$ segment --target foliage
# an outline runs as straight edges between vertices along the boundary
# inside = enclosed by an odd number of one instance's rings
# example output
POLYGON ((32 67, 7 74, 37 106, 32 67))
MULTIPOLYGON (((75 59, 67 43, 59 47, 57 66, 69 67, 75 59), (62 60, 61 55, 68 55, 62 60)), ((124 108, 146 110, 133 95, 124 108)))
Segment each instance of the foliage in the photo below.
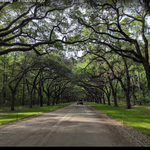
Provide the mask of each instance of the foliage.
POLYGON ((144 101, 149 103, 150 80, 149 49, 150 38, 148 33, 149 27, 149 16, 150 12, 145 2, 137 1, 130 1, 102 0, 100 1, 92 0, 79 1, 54 0, 41 3, 17 3, 17 2, 1 4, 0 9, 1 24, 0 25, 0 77, 0 106, 9 106, 13 112, 16 105, 28 105, 31 109, 35 105, 43 106, 43 104, 52 105, 68 102, 81 98, 89 101, 111 105, 114 104, 115 108, 119 106, 120 101, 126 102, 127 108, 131 109, 131 101, 135 104, 139 104, 144 101), (84 53, 80 58, 76 55, 80 50, 84 53), (65 53, 71 53, 71 58, 67 57, 65 53))

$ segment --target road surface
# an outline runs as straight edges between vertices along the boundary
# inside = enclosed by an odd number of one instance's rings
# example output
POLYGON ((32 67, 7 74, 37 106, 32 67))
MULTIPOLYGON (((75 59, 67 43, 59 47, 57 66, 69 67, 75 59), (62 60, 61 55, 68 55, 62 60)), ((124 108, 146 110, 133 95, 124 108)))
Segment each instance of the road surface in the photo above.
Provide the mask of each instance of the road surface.
POLYGON ((0 128, 0 146, 74 146, 129 146, 129 144, 127 141, 121 140, 123 138, 118 135, 111 129, 107 125, 103 118, 99 116, 93 111, 85 105, 77 105, 75 103, 68 106, 51 111, 35 117, 31 117, 27 119, 20 121, 15 121, 17 122, 0 128))

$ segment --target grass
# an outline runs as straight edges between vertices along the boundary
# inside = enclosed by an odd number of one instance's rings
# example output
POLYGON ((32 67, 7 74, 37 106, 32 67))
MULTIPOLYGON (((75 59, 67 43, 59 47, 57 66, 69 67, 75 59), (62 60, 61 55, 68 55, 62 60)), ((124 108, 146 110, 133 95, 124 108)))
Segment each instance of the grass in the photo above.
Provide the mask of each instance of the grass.
POLYGON ((89 105, 93 107, 114 118, 119 121, 123 122, 123 114, 125 115, 124 118, 124 122, 125 124, 130 126, 149 136, 150 136, 150 115, 144 113, 149 112, 150 112, 150 106, 137 106, 139 105, 132 106, 132 109, 126 109, 126 105, 120 103, 119 106, 120 107, 116 107, 100 104, 98 104, 90 102, 85 102, 89 105))
POLYGON ((61 104, 49 106, 46 106, 46 104, 43 105, 43 107, 39 107, 38 105, 33 106, 33 108, 27 108, 27 106, 16 106, 15 109, 17 111, 10 111, 10 107, 0 107, 0 125, 5 124, 9 122, 15 121, 18 120, 31 116, 35 115, 51 110, 62 107, 72 104, 73 103, 65 103, 61 104))

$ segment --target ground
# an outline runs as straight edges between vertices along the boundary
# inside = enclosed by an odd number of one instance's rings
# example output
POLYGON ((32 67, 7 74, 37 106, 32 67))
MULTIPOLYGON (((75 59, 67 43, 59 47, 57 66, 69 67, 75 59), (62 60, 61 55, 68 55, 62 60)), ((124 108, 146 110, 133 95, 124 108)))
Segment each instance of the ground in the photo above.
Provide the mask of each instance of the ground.
POLYGON ((0 146, 135 146, 132 143, 119 134, 117 132, 113 127, 113 126, 109 119, 100 114, 98 114, 86 105, 78 105, 75 103, 68 106, 44 113, 18 121, 4 125, 0 125, 0 146))

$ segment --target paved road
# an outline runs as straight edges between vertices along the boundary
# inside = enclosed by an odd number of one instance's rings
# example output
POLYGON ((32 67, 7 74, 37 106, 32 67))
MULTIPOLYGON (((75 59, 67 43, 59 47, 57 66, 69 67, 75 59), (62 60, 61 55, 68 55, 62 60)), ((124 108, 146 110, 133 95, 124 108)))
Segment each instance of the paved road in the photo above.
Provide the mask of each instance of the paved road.
POLYGON ((75 103, 70 105, 63 108, 57 109, 53 111, 39 115, 36 117, 31 117, 31 118, 8 125, 0 129, 0 146, 128 146, 127 142, 120 140, 122 138, 118 136, 120 135, 116 135, 113 130, 109 129, 108 127, 101 117, 100 117, 94 112, 85 105, 77 105, 75 103))

